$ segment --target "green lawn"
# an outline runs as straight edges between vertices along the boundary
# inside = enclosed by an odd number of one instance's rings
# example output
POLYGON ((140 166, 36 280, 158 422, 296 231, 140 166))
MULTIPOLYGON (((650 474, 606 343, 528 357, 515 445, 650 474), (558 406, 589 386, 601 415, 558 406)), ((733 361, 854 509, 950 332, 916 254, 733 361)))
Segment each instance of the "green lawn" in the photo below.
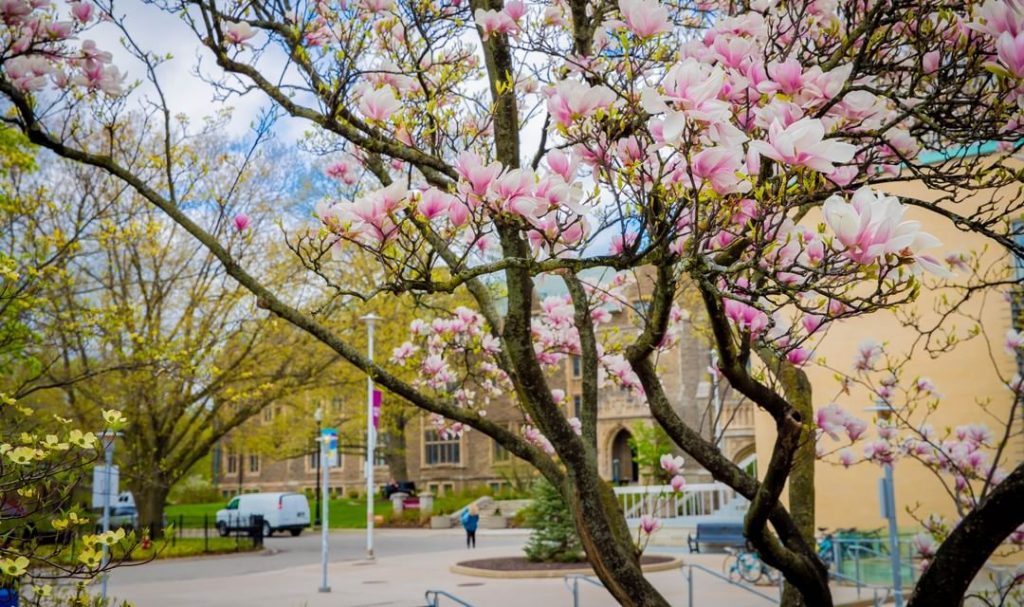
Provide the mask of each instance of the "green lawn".
MULTIPOLYGON (((203 515, 207 515, 209 523, 212 527, 215 521, 216 512, 226 506, 226 502, 222 502, 202 504, 172 505, 166 508, 167 524, 178 525, 181 521, 181 526, 185 528, 201 528, 203 524, 203 515)), ((354 500, 342 498, 331 500, 329 504, 329 519, 331 528, 366 528, 366 500, 354 500)), ((391 503, 377 498, 374 503, 374 510, 375 514, 387 517, 392 512, 391 503)), ((310 504, 311 509, 315 508, 315 502, 311 499, 310 504)), ((315 513, 311 513, 311 518, 316 519, 315 513)))

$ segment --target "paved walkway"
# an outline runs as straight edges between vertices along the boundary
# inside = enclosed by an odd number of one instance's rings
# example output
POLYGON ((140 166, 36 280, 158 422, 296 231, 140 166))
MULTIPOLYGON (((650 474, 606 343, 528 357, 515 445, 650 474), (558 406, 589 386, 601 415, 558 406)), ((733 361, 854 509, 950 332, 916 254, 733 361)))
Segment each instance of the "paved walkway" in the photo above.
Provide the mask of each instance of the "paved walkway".
MULTIPOLYGON (((572 606, 572 596, 562 578, 546 579, 506 580, 472 577, 451 573, 448 567, 460 560, 522 554, 504 540, 505 545, 487 547, 489 538, 507 540, 511 534, 481 530, 479 536, 481 547, 474 551, 446 548, 433 552, 380 556, 375 562, 357 561, 332 562, 329 566, 330 594, 319 593, 320 569, 318 562, 251 573, 228 573, 222 576, 210 575, 211 571, 222 568, 217 559, 153 563, 145 566, 187 572, 189 566, 204 562, 205 576, 188 579, 167 579, 166 575, 132 580, 127 571, 119 581, 117 572, 111 582, 111 594, 117 598, 129 600, 139 607, 417 607, 425 605, 424 592, 429 589, 445 590, 476 607, 523 607, 572 606)), ((694 606, 765 607, 773 603, 694 570, 694 606)), ((687 606, 687 587, 682 570, 648 574, 648 578, 674 605, 687 606)), ((589 607, 613 606, 617 604, 603 588, 581 583, 579 604, 589 607)), ((700 564, 719 572, 724 554, 683 555, 677 548, 651 548, 650 553, 672 553, 683 557, 686 563, 700 564)), ((394 530, 394 539, 420 532, 394 530)), ((265 558, 251 554, 219 558, 242 559, 265 558)), ((763 587, 765 594, 774 595, 777 591, 771 587, 763 587)), ((455 605, 447 599, 442 599, 441 605, 455 605)), ((439 542, 439 546, 451 546, 451 542, 439 542)))

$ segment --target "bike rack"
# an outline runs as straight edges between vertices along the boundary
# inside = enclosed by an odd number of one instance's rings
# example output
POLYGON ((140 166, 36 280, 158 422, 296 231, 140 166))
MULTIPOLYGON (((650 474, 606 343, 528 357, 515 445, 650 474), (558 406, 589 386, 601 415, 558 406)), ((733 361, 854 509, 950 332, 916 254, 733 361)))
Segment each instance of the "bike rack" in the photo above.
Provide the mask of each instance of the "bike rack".
POLYGON ((427 590, 425 593, 425 597, 428 607, 439 607, 440 603, 440 597, 445 597, 464 607, 474 607, 473 605, 443 590, 427 590))
POLYGON ((750 593, 766 600, 774 604, 778 604, 781 600, 781 596, 783 584, 783 579, 780 575, 779 582, 779 598, 773 597, 758 590, 732 580, 725 576, 715 571, 700 565, 692 564, 686 566, 685 578, 688 585, 688 607, 694 607, 693 596, 694 589, 693 580, 693 570, 697 569, 736 587, 740 588, 750 593))
POLYGON ((603 583, 595 577, 582 574, 568 574, 563 579, 563 583, 572 594, 573 596, 573 607, 579 607, 579 598, 578 593, 580 580, 585 581, 597 587, 604 588, 603 583), (572 586, 570 587, 570 580, 572 580, 572 586))

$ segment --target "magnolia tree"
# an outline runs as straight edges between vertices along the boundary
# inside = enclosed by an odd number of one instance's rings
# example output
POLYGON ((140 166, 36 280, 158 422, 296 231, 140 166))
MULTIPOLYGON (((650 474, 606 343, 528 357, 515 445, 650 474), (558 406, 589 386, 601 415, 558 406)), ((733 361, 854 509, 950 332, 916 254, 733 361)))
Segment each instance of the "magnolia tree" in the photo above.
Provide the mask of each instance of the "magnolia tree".
MULTIPOLYGON (((813 507, 794 496, 791 513, 779 501, 786 482, 811 489, 815 425, 808 380, 801 370, 822 327, 914 302, 925 274, 951 279, 939 242, 904 214, 916 206, 1015 255, 1022 253, 1009 221, 1021 212, 1016 164, 1024 58, 1024 13, 1014 0, 948 3, 920 1, 691 2, 558 0, 550 3, 492 0, 313 2, 166 0, 154 3, 191 28, 214 65, 201 72, 223 97, 261 92, 280 110, 311 124, 310 148, 334 159, 328 171, 345 197, 324 202, 292 242, 317 277, 348 298, 463 292, 474 303, 432 323, 414 323, 409 341, 388 364, 373 364, 287 291, 267 289, 189 210, 189 190, 176 182, 171 168, 191 161, 179 152, 159 69, 166 56, 153 54, 109 4, 52 6, 45 0, 5 0, 0 89, 9 104, 2 118, 57 154, 103 168, 122 179, 201 241, 267 309, 308 331, 393 393, 435 416, 435 424, 449 432, 481 431, 539 470, 565 496, 589 560, 609 591, 624 605, 667 605, 641 572, 636 549, 610 487, 597 473, 597 387, 609 380, 645 396, 653 417, 685 453, 752 502, 745 521, 747 538, 787 579, 786 604, 832 605, 826 570, 812 546, 813 507), (699 294, 725 381, 771 417, 778 433, 760 480, 745 473, 674 412, 656 368, 658 354, 673 343, 684 316, 673 305, 684 288, 699 294), (163 121, 161 157, 132 156, 134 133, 120 128, 133 89, 121 75, 127 70, 147 80, 148 110, 163 121), (587 280, 596 267, 635 275, 644 297, 640 330, 608 342, 602 329, 628 280, 610 286, 587 280), (580 356, 583 390, 579 420, 567 419, 547 376, 568 355, 580 356), (374 288, 357 292, 333 279, 332 257, 342 264, 353 247, 375 257, 381 279, 374 288), (487 403, 498 392, 512 394, 528 422, 522 434, 487 419, 487 403), (116 65, 87 33, 98 18, 119 29, 132 65, 116 65), (928 196, 900 200, 884 193, 887 183, 918 180, 928 196), (563 282, 567 296, 537 303, 533 288, 541 278, 563 282), (168 171, 168 185, 154 186, 143 177, 153 167, 168 171), (403 381, 394 369, 401 364, 419 370, 417 382, 403 381)), ((992 550, 1020 524, 1024 469, 1021 465, 990 480, 934 554, 916 590, 914 604, 956 604, 992 550)), ((860 425, 831 408, 820 427, 855 435, 860 425)))

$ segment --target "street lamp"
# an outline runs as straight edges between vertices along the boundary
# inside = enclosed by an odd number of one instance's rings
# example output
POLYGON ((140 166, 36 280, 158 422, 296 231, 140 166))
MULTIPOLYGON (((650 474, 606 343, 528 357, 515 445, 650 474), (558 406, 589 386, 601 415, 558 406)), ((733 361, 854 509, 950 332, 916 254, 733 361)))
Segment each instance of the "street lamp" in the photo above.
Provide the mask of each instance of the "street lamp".
MULTIPOLYGON (((894 600, 895 607, 903 607, 904 603, 897 522, 896 514, 894 476, 893 467, 890 462, 883 462, 884 477, 879 482, 879 496, 882 516, 888 520, 889 544, 892 573, 894 600)), ((892 417, 894 411, 890 403, 880 397, 875 401, 875 406, 867 408, 866 411, 873 412, 882 420, 888 422, 892 417)))
POLYGON ((314 412, 314 419, 316 423, 316 433, 314 439, 314 444, 317 450, 315 494, 316 501, 315 524, 317 526, 321 525, 321 472, 322 448, 320 444, 323 414, 322 409, 319 405, 314 412))
MULTIPOLYGON (((374 517, 374 458, 376 439, 376 430, 374 426, 373 413, 374 404, 373 400, 374 384, 371 372, 367 372, 367 423, 366 446, 366 484, 367 506, 367 534, 366 539, 367 559, 374 560, 373 541, 374 517)), ((376 321, 383 320, 378 315, 371 313, 361 318, 367 324, 368 340, 367 347, 369 363, 373 364, 374 352, 374 326, 376 321)))
MULTIPOLYGON (((104 533, 110 531, 110 508, 111 494, 114 490, 112 481, 114 444, 117 437, 122 434, 118 432, 105 431, 99 433, 99 438, 103 442, 105 466, 103 472, 105 478, 104 483, 102 529, 104 533)), ((109 562, 109 548, 104 541, 102 548, 101 570, 105 568, 109 562)), ((104 605, 106 603, 107 595, 108 575, 103 574, 101 584, 101 594, 104 605)))

